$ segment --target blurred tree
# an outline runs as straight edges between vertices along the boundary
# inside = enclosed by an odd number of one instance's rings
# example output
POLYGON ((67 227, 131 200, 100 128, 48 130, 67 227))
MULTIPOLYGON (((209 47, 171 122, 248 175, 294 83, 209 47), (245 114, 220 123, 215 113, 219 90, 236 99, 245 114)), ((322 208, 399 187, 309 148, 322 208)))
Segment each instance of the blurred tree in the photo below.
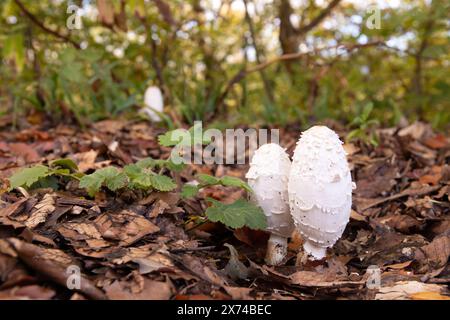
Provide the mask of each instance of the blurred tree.
POLYGON ((397 2, 378 0, 370 4, 354 0, 127 0, 51 0, 47 1, 3 0, 0 4, 0 107, 3 114, 13 113, 14 117, 31 112, 44 112, 52 119, 72 119, 81 123, 121 115, 136 117, 138 108, 143 105, 143 93, 148 85, 157 85, 163 90, 167 113, 173 121, 217 120, 213 125, 245 123, 257 124, 319 121, 324 118, 333 118, 350 123, 369 104, 374 106, 370 116, 385 124, 394 124, 402 117, 425 119, 442 128, 448 127, 450 118, 449 98, 449 2, 444 0, 408 0, 397 2), (368 23, 375 13, 380 15, 380 29, 368 23), (80 26, 73 22, 75 18, 81 22, 80 26))

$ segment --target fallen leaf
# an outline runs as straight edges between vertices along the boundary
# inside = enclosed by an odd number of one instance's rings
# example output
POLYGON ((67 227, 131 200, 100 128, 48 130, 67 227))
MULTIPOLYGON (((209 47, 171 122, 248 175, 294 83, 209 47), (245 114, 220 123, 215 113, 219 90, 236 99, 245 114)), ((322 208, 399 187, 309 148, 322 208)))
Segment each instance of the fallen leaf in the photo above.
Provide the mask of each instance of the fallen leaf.
POLYGON ((446 296, 439 294, 441 293, 433 292, 417 292, 419 293, 414 293, 409 296, 412 300, 450 300, 450 296, 446 296))
POLYGON ((145 278, 142 290, 138 292, 132 292, 129 287, 125 281, 116 280, 110 285, 103 287, 109 299, 114 300, 169 300, 173 293, 173 289, 169 282, 165 282, 157 281, 145 278))
POLYGON ((412 295, 423 292, 431 292, 439 294, 445 292, 445 286, 434 284, 429 284, 423 283, 416 281, 399 281, 401 282, 396 282, 393 286, 381 287, 375 297, 376 300, 402 300, 411 299, 412 295))
POLYGON ((292 284, 301 286, 306 287, 329 288, 350 287, 361 286, 366 282, 362 281, 353 281, 341 279, 337 278, 335 275, 328 273, 321 273, 313 271, 299 271, 289 276, 290 280, 292 284))
MULTIPOLYGON (((29 267, 39 274, 49 279, 62 286, 67 286, 67 282, 69 274, 66 271, 69 266, 77 265, 72 258, 59 249, 47 249, 31 244, 26 243, 16 238, 10 238, 6 239, 0 239, 0 242, 6 242, 15 250, 17 257, 29 267)), ((96 287, 84 276, 80 274, 80 288, 78 291, 93 299, 104 299, 105 297, 102 291, 96 287)))
POLYGON ((425 255, 425 256, 435 269, 444 266, 447 262, 449 258, 450 254, 450 235, 442 235, 444 236, 439 236, 434 239, 431 243, 420 248, 420 249, 425 255))
POLYGON ((51 194, 45 194, 42 200, 36 204, 34 208, 35 210, 31 212, 31 215, 25 223, 28 228, 32 229, 41 223, 46 221, 47 216, 55 210, 55 196, 51 194))
POLYGON ((139 240, 145 236, 160 231, 159 227, 154 224, 145 218, 129 210, 124 210, 117 213, 105 213, 98 217, 94 222, 94 224, 105 240, 114 240, 119 241, 119 246, 127 246, 139 240))
POLYGON ((41 157, 34 148, 27 144, 23 143, 11 143, 10 142, 9 147, 12 152, 18 156, 22 157, 24 159, 25 163, 32 163, 39 162, 41 158, 41 157))
POLYGON ((16 287, 6 290, 0 292, 0 300, 48 300, 55 296, 55 291, 49 288, 44 287, 37 285, 27 285, 29 286, 16 287))
POLYGON ((232 279, 247 279, 248 277, 248 268, 240 261, 239 260, 239 256, 237 250, 230 244, 225 243, 224 246, 228 247, 228 248, 230 252, 230 257, 228 262, 224 269, 225 273, 232 279))
POLYGON ((97 159, 98 152, 94 150, 89 151, 75 154, 70 157, 77 163, 79 171, 81 172, 85 172, 96 167, 95 163, 96 157, 97 159))
POLYGON ((439 134, 424 140, 424 144, 430 148, 435 149, 440 149, 444 148, 449 144, 446 137, 444 135, 440 134, 439 134))
POLYGON ((253 290, 252 288, 238 287, 224 286, 224 290, 230 295, 233 300, 252 300, 254 299, 250 296, 250 292, 253 290))

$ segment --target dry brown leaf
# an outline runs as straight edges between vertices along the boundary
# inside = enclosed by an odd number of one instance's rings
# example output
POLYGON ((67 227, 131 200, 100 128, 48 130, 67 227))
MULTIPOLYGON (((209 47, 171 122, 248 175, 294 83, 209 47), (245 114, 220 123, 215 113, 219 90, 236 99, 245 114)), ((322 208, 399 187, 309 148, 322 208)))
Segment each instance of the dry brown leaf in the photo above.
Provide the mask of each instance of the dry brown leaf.
POLYGON ((94 150, 89 151, 75 154, 71 157, 77 164, 80 172, 86 172, 87 170, 96 168, 95 161, 97 157, 98 153, 98 152, 94 150))
POLYGON ((439 294, 441 293, 433 292, 419 292, 417 293, 412 294, 408 297, 411 298, 413 300, 450 300, 450 296, 446 296, 439 294))
POLYGON ((230 295, 233 300, 252 300, 254 299, 250 296, 250 292, 254 289, 251 288, 239 287, 223 286, 224 290, 230 295))
POLYGON ((118 280, 109 285, 103 287, 109 299, 114 300, 169 300, 173 293, 173 289, 172 285, 168 282, 163 282, 147 279, 149 278, 144 278, 143 282, 143 286, 140 291, 136 292, 132 292, 132 288, 124 281, 120 281, 118 280))
POLYGON ((165 210, 170 208, 170 207, 166 202, 162 200, 158 200, 154 205, 151 210, 149 214, 150 219, 151 218, 154 218, 163 213, 165 210))
POLYGON ((441 149, 446 147, 449 143, 447 139, 444 135, 440 134, 439 134, 432 137, 428 138, 424 141, 424 144, 428 147, 434 149, 441 149))
POLYGON ((412 260, 401 263, 393 264, 384 266, 384 268, 389 269, 394 269, 398 270, 403 269, 409 266, 413 261, 414 260, 412 260))
POLYGON ((39 162, 41 158, 41 157, 33 147, 27 144, 23 143, 12 143, 8 145, 13 154, 15 154, 21 157, 25 160, 26 163, 32 163, 39 162))
POLYGON ((425 123, 417 121, 410 125, 402 129, 398 132, 398 136, 403 137, 410 135, 414 140, 419 140, 423 138, 429 137, 432 133, 432 131, 431 126, 425 123))
POLYGON ((21 213, 25 209, 26 203, 29 199, 25 198, 22 199, 12 204, 7 205, 7 206, 0 209, 0 223, 4 225, 8 225, 13 227, 16 228, 22 227, 25 225, 23 223, 19 222, 12 218, 10 218, 16 214, 21 213))
POLYGON ((129 262, 133 262, 139 264, 139 274, 146 274, 161 269, 168 268, 170 269, 174 267, 174 265, 170 258, 167 255, 167 251, 162 248, 156 251, 151 249, 150 245, 140 246, 142 247, 132 248, 128 248, 125 255, 119 258, 112 260, 112 262, 121 265, 129 262))
POLYGON ((46 221, 47 216, 55 210, 55 194, 45 194, 42 200, 35 205, 35 210, 31 212, 31 215, 25 223, 28 228, 32 229, 41 223, 46 221))
MULTIPOLYGON (((39 274, 55 282, 62 286, 67 286, 67 282, 69 274, 66 271, 69 266, 76 265, 72 258, 59 249, 47 249, 31 244, 26 243, 16 238, 9 238, 5 240, 15 249, 18 258, 30 268, 39 274)), ((96 287, 84 276, 80 274, 81 287, 78 291, 93 299, 104 299, 105 297, 102 291, 96 287)))
POLYGON ((445 235, 441 236, 435 238, 430 244, 424 246, 420 249, 425 255, 428 260, 432 263, 434 268, 438 268, 444 266, 447 262, 449 258, 450 254, 450 235, 445 235))
POLYGON ((376 300, 400 300, 411 299, 413 294, 424 292, 444 293, 446 291, 445 286, 434 284, 429 284, 423 283, 416 281, 402 281, 396 282, 393 286, 385 287, 381 287, 375 297, 376 300))
POLYGON ((80 240, 95 239, 102 239, 101 233, 100 233, 93 223, 69 223, 64 224, 57 229, 60 234, 64 237, 70 240, 74 240, 78 241, 80 240))
POLYGON ((44 287, 36 285, 27 285, 29 286, 16 287, 6 290, 0 292, 0 300, 49 300, 55 295, 55 291, 49 288, 44 287))
POLYGON ((139 240, 145 236, 160 231, 159 227, 155 225, 145 218, 129 210, 124 210, 117 213, 105 213, 98 217, 94 222, 94 224, 105 240, 114 240, 119 241, 119 246, 127 246, 139 240))
POLYGON ((361 286, 365 283, 363 280, 359 281, 351 281, 337 278, 336 275, 328 273, 320 273, 312 271, 299 271, 289 276, 291 283, 297 285, 306 287, 329 288, 348 287, 361 286))

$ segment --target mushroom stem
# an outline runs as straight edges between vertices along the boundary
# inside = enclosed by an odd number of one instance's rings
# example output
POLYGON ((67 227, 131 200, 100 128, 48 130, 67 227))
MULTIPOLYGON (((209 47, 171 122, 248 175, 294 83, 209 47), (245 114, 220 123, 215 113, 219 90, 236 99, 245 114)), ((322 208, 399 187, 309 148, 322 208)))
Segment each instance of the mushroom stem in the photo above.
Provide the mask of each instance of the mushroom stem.
POLYGON ((326 257, 326 247, 317 246, 317 245, 312 242, 308 241, 306 241, 303 246, 304 249, 310 258, 310 260, 320 260, 326 257))
POLYGON ((265 261, 268 265, 276 266, 277 265, 281 265, 287 254, 287 238, 278 235, 272 234, 271 235, 268 241, 267 250, 266 254, 265 261))

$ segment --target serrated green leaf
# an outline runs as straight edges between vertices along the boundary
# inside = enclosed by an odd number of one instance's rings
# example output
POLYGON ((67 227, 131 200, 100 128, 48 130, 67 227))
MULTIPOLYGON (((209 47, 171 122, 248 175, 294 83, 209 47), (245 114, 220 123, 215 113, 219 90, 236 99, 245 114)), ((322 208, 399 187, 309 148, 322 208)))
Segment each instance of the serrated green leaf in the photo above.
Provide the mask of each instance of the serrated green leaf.
POLYGON ((10 184, 11 189, 19 187, 30 187, 36 182, 40 179, 44 178, 44 177, 48 176, 50 171, 48 167, 41 165, 37 165, 32 167, 21 170, 15 173, 9 178, 10 184))
POLYGON ((188 130, 182 129, 177 129, 169 131, 162 135, 158 136, 158 140, 160 145, 168 147, 177 146, 175 145, 183 146, 187 146, 199 144, 204 145, 211 143, 211 137, 205 136, 203 133, 202 124, 196 124, 188 130))
POLYGON ((198 177, 197 178, 201 184, 206 185, 215 185, 220 183, 220 179, 217 178, 213 176, 205 174, 200 174, 196 176, 198 177))
POLYGON ((110 189, 111 191, 115 191, 126 186, 128 181, 126 174, 122 172, 120 172, 120 173, 114 176, 105 179, 105 184, 109 190, 110 189))
POLYGON ((187 166, 183 163, 179 163, 179 164, 174 163, 170 158, 168 161, 167 159, 165 166, 170 170, 176 172, 180 172, 187 166))
POLYGON ((158 141, 160 145, 168 147, 175 146, 179 144, 180 143, 184 142, 184 144, 185 144, 187 140, 190 144, 190 138, 189 140, 190 133, 187 131, 183 129, 174 129, 176 130, 169 131, 162 135, 158 135, 158 141))
POLYGON ((37 182, 33 183, 30 189, 46 188, 50 188, 54 190, 58 190, 59 189, 58 180, 55 176, 46 176, 46 177, 39 179, 37 182))
POLYGON ((248 184, 239 178, 235 177, 227 176, 223 176, 225 177, 220 178, 220 184, 222 184, 224 186, 239 187, 249 192, 252 192, 252 190, 248 184))
POLYGON ((139 167, 144 169, 145 168, 154 168, 157 164, 157 160, 149 157, 138 161, 135 165, 139 167))
POLYGON ((267 221, 262 209, 253 204, 242 199, 240 199, 231 204, 225 204, 213 199, 208 199, 208 201, 212 202, 212 206, 206 210, 206 214, 209 219, 214 222, 221 222, 227 226, 233 228, 239 228, 246 226, 252 229, 265 229, 267 226, 267 221))
POLYGON ((161 191, 165 192, 170 191, 176 188, 177 186, 175 182, 170 178, 166 176, 162 175, 157 175, 155 174, 150 176, 151 183, 152 187, 159 191, 161 191))
POLYGON ((131 179, 129 180, 133 180, 137 178, 141 175, 142 175, 142 168, 140 167, 136 164, 129 164, 131 165, 126 165, 123 170, 124 170, 124 173, 131 179))
POLYGON ((131 181, 139 188, 144 189, 148 189, 152 187, 152 184, 151 175, 143 173, 131 181))
POLYGON ((55 167, 59 167, 69 169, 73 171, 78 171, 78 167, 76 163, 73 160, 69 159, 59 159, 52 161, 50 164, 50 166, 55 167))
POLYGON ((100 189, 102 185, 103 181, 103 179, 102 179, 93 173, 93 174, 83 176, 80 180, 79 187, 82 188, 86 189, 88 193, 90 196, 94 196, 100 189))
POLYGON ((181 196, 184 198, 188 198, 196 196, 199 190, 199 187, 194 185, 185 184, 182 188, 181 192, 181 196))
POLYGON ((80 181, 79 187, 87 189, 89 195, 94 196, 96 192, 98 192, 103 185, 104 185, 113 192, 121 188, 126 186, 128 179, 125 173, 120 171, 114 167, 106 167, 95 172, 89 175, 83 176, 80 181))

